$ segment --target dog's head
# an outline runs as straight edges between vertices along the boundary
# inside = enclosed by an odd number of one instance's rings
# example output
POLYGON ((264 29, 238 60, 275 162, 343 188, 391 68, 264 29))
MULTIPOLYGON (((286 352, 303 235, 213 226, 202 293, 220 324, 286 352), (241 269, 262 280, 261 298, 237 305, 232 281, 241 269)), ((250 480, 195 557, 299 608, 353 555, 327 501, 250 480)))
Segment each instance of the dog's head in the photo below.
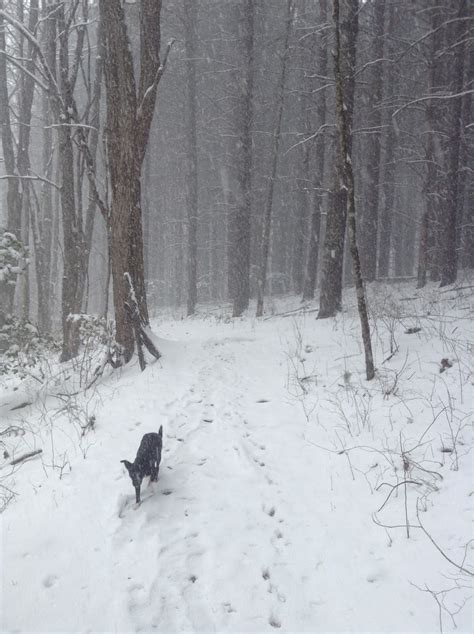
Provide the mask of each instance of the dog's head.
POLYGON ((140 488, 143 478, 143 477, 139 471, 134 464, 126 460, 120 460, 126 467, 130 477, 135 488, 140 488))

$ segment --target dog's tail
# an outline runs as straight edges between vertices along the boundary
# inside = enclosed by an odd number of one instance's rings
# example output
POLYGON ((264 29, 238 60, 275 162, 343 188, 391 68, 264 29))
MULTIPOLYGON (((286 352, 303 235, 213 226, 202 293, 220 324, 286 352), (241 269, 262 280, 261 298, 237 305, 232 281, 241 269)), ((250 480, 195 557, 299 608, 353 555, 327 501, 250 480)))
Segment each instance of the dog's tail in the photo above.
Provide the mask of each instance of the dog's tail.
POLYGON ((163 432, 163 429, 162 424, 159 429, 158 435, 160 438, 161 440, 163 432))

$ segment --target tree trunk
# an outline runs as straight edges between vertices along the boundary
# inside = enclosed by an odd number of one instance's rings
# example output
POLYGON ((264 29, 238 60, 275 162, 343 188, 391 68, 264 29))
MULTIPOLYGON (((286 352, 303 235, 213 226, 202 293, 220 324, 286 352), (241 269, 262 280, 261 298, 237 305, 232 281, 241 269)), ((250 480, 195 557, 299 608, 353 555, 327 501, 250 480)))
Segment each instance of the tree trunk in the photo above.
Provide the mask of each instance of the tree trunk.
MULTIPOLYGON (((344 86, 343 67, 341 61, 340 0, 333 0, 333 15, 336 31, 335 54, 336 106, 336 125, 338 133, 339 155, 337 159, 342 177, 342 183, 347 192, 347 212, 351 254, 352 258, 354 281, 355 285, 365 353, 366 375, 367 380, 373 380, 375 373, 366 303, 356 236, 356 219, 354 179, 352 161, 352 145, 350 138, 352 133, 347 118, 346 96, 344 86)), ((342 0, 341 4, 346 5, 353 14, 357 16, 358 0, 342 0)), ((354 73, 355 67, 353 66, 349 69, 354 73)))
POLYGON ((194 315, 197 298, 197 239, 198 217, 198 202, 197 115, 196 74, 197 40, 197 0, 185 0, 185 29, 186 35, 185 44, 187 85, 188 97, 187 104, 188 108, 187 127, 187 157, 186 161, 187 171, 187 209, 188 213, 187 250, 187 315, 194 315))
MULTIPOLYGON (((376 277, 378 225, 380 190, 381 138, 382 113, 381 106, 383 90, 384 70, 383 61, 378 61, 373 68, 372 78, 370 82, 369 101, 371 109, 369 122, 370 132, 367 144, 367 162, 366 167, 367 173, 366 200, 362 215, 361 237, 362 251, 362 268, 365 280, 369 282, 374 281, 376 277)), ((374 28, 373 39, 373 60, 382 60, 384 53, 384 34, 385 0, 377 0, 372 7, 374 28)))
MULTIPOLYGON (((441 272, 441 287, 454 283, 457 277, 458 262, 457 245, 457 221, 461 204, 459 182, 459 170, 462 138, 461 134, 462 96, 452 99, 450 115, 450 137, 447 160, 447 197, 445 225, 443 235, 443 252, 441 272)), ((452 93, 460 95, 463 91, 465 48, 465 42, 464 38, 465 28, 464 19, 467 14, 467 0, 456 0, 458 8, 457 14, 458 22, 453 26, 454 42, 454 61, 452 69, 452 78, 451 89, 452 93)))
MULTIPOLYGON (((330 200, 327 220, 323 259, 323 269, 321 281, 319 318, 326 318, 334 315, 341 310, 342 298, 342 279, 347 207, 347 191, 342 172, 340 161, 336 160, 334 171, 334 185, 330 200)), ((358 27, 358 0, 343 0, 342 5, 344 9, 339 26, 341 45, 340 70, 343 83, 346 125, 350 133, 347 139, 349 154, 352 150, 352 126, 354 103, 355 80, 354 73, 356 58, 356 47, 358 27)))
MULTIPOLYGON (((303 292, 303 300, 313 299, 316 285, 320 244, 321 218, 323 207, 322 189, 324 184, 326 137, 324 132, 320 132, 315 142, 316 164, 316 173, 314 181, 316 189, 313 201, 313 205, 310 223, 308 252, 307 256, 306 269, 303 292)), ((323 78, 327 76, 328 64, 328 52, 327 39, 319 34, 320 40, 318 48, 317 71, 323 78)), ((326 90, 319 91, 317 108, 318 124, 322 128, 326 123, 327 102, 326 90)), ((327 0, 321 0, 319 6, 321 27, 327 22, 327 0)))
MULTIPOLYGON (((5 26, 3 16, 0 16, 0 121, 5 174, 13 178, 8 178, 7 183, 7 230, 20 240, 22 235, 20 183, 18 179, 13 177, 17 173, 14 149, 14 142, 10 116, 7 71, 6 49, 5 26)), ((2 312, 10 313, 13 308, 15 285, 11 284, 5 291, 6 306, 2 306, 2 312)), ((0 0, 0 10, 4 9, 4 1, 0 0)))
POLYGON ((134 349, 134 331, 132 322, 126 308, 128 292, 126 274, 130 276, 142 322, 149 323, 145 286, 140 177, 156 101, 157 89, 164 67, 160 65, 159 51, 160 45, 160 22, 161 0, 142 0, 140 4, 140 74, 137 91, 130 42, 128 37, 124 13, 120 0, 100 0, 99 4, 105 32, 105 74, 107 117, 107 141, 112 198, 110 219, 111 264, 117 341, 122 347, 123 362, 127 363, 131 359, 134 349))
POLYGON ((270 243, 271 223, 274 187, 278 164, 278 159, 281 136, 281 127, 284 104, 284 94, 286 79, 288 57, 289 55, 289 39, 290 35, 294 9, 293 4, 293 0, 288 0, 287 5, 286 27, 280 80, 278 90, 277 108, 272 140, 273 141, 272 154, 272 164, 264 215, 261 248, 261 260, 258 278, 258 291, 256 316, 260 318, 263 314, 264 297, 267 273, 268 258, 270 243))
POLYGON ((239 9, 243 12, 240 20, 241 32, 240 37, 243 44, 243 59, 244 73, 239 83, 240 87, 239 128, 239 139, 237 147, 237 170, 240 189, 240 196, 237 206, 235 218, 232 219, 231 237, 233 241, 231 255, 231 264, 234 268, 232 283, 233 298, 233 316, 238 317, 248 308, 250 296, 250 263, 251 241, 252 174, 252 131, 253 109, 254 59, 254 0, 242 0, 239 9))
MULTIPOLYGON (((382 279, 389 276, 390 259, 395 197, 395 178, 396 174, 395 159, 395 148, 397 144, 397 134, 391 111, 386 109, 383 119, 385 131, 384 138, 384 164, 382 180, 382 211, 380 215, 378 249, 378 277, 382 279)), ((389 64, 385 76, 386 80, 384 100, 392 99, 398 94, 398 76, 393 64, 389 64)), ((389 32, 394 32, 396 22, 395 9, 393 4, 389 6, 388 18, 389 32)), ((392 55, 390 48, 388 54, 392 55)))

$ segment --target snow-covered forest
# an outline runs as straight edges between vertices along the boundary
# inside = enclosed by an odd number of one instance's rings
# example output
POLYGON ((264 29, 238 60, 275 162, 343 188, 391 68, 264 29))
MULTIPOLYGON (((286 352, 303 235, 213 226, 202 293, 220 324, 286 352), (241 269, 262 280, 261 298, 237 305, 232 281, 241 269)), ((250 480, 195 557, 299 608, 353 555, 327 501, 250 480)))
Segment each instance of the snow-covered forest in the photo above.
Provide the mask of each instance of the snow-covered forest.
POLYGON ((398 632, 473 631, 474 542, 472 538, 474 385, 474 6, 467 0, 0 0, 0 628, 2 632, 398 632), (150 461, 163 443, 157 483, 150 461))

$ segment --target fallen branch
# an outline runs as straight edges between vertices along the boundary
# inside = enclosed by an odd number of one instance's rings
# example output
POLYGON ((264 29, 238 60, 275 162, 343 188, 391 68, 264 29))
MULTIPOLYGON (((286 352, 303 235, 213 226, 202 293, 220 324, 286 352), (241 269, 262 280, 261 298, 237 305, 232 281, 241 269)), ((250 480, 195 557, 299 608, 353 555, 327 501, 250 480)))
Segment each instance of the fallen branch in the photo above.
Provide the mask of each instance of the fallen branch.
POLYGON ((41 454, 43 450, 42 449, 38 449, 23 455, 15 459, 8 463, 9 466, 13 466, 18 464, 28 459, 37 455, 41 454))

